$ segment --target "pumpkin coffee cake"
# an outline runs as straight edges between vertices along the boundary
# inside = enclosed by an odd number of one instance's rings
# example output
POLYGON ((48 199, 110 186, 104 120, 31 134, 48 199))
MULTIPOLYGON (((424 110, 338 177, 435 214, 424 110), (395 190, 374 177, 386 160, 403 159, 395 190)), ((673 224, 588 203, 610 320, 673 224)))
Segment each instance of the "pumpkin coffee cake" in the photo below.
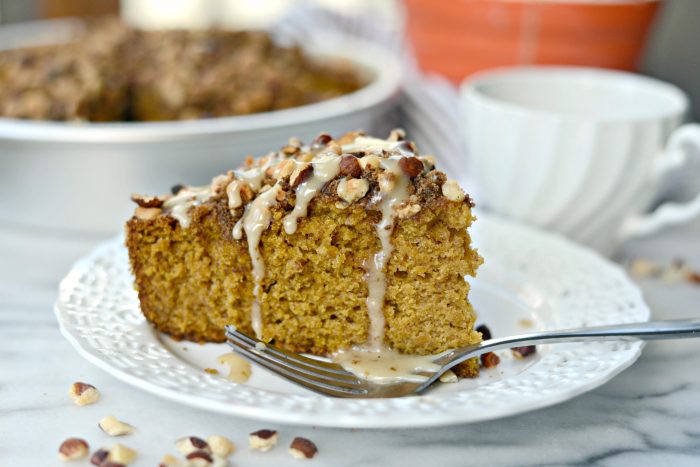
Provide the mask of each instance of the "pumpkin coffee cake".
MULTIPOLYGON (((211 184, 203 187, 175 186, 171 196, 132 196, 138 207, 126 226, 129 255, 143 315, 159 330, 179 339, 215 342, 224 341, 224 325, 232 324, 242 331, 292 351, 326 355, 353 348, 388 348, 404 354, 427 355, 479 342, 482 336, 473 329, 475 314, 469 302, 466 275, 474 276, 482 260, 471 246, 467 229, 473 220, 471 200, 456 183, 435 169, 432 156, 421 156, 400 130, 394 130, 386 141, 358 132, 349 133, 336 140, 323 133, 308 146, 293 138, 283 149, 256 160, 249 158, 245 166, 214 178, 211 184)), ((474 376, 479 370, 474 359, 456 369, 463 376, 474 376)))

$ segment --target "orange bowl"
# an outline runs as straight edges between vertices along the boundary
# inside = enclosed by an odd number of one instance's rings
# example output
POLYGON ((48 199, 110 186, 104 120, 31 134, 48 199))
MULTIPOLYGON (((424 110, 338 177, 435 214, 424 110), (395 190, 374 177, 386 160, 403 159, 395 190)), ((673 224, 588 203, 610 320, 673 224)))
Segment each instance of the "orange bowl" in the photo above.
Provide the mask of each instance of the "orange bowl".
POLYGON ((662 0, 611 0, 594 2, 590 1, 562 0, 404 0, 406 11, 406 29, 421 67, 425 71, 439 72, 457 83, 475 71, 498 66, 540 64, 558 64, 592 66, 628 70, 635 70, 649 30, 662 0))

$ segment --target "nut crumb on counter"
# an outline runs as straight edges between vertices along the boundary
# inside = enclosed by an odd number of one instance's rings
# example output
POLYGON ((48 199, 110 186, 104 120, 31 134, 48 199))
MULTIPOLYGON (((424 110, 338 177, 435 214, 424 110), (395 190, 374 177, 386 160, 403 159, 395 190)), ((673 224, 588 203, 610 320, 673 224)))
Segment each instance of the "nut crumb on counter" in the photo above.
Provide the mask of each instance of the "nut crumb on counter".
POLYGON ((249 444, 251 448, 261 451, 265 452, 269 450, 277 444, 278 439, 278 435, 277 431, 273 430, 266 429, 262 429, 249 434, 249 444))
POLYGON ((93 404, 99 400, 100 394, 98 390, 93 385, 82 382, 75 382, 70 386, 69 394, 74 403, 79 406, 93 404))
POLYGON ((58 451, 60 459, 64 461, 71 461, 85 458, 89 453, 89 446, 87 442, 80 438, 67 438, 60 446, 58 451))
POLYGON ((316 445, 311 441, 305 438, 299 437, 295 437, 289 447, 288 451, 294 458, 299 459, 309 459, 314 457, 318 451, 316 445))

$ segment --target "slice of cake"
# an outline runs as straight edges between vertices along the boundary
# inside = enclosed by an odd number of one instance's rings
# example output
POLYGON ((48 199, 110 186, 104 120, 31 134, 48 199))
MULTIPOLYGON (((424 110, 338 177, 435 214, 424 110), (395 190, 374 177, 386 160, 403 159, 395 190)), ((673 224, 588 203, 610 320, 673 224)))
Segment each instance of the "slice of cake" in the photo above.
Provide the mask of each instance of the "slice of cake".
MULTIPOLYGON (((394 130, 387 140, 369 137, 360 132, 349 133, 336 140, 323 133, 308 147, 293 138, 285 148, 256 160, 249 158, 244 167, 214 178, 211 184, 203 187, 173 187, 173 196, 155 197, 133 196, 138 207, 126 226, 129 255, 144 316, 159 330, 179 339, 223 342, 226 323, 289 350, 324 355, 351 348, 389 348, 402 353, 424 355, 479 342, 480 334, 473 330, 475 315, 467 297, 470 288, 464 276, 473 276, 482 260, 471 246, 467 229, 473 220, 471 200, 456 183, 435 169, 432 156, 420 156, 401 130, 394 130)), ((478 363, 470 360, 457 371, 468 377, 478 373, 478 363)))

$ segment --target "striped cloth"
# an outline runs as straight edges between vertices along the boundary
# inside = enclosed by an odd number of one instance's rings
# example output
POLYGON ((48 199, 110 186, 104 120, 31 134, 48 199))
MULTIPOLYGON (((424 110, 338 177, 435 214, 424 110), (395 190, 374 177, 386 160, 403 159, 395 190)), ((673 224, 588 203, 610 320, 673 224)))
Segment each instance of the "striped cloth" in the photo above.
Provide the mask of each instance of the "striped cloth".
POLYGON ((403 28, 367 15, 360 17, 348 16, 307 4, 294 9, 272 28, 275 38, 284 43, 295 43, 310 47, 329 33, 345 36, 350 40, 358 38, 375 43, 400 58, 404 71, 403 95, 397 107, 376 127, 365 130, 376 135, 386 135, 392 127, 403 127, 411 139, 415 140, 421 153, 435 155, 440 168, 466 188, 470 194, 475 195, 478 188, 469 175, 464 148, 457 90, 452 83, 437 75, 426 76, 419 71, 412 53, 404 38, 403 28))

